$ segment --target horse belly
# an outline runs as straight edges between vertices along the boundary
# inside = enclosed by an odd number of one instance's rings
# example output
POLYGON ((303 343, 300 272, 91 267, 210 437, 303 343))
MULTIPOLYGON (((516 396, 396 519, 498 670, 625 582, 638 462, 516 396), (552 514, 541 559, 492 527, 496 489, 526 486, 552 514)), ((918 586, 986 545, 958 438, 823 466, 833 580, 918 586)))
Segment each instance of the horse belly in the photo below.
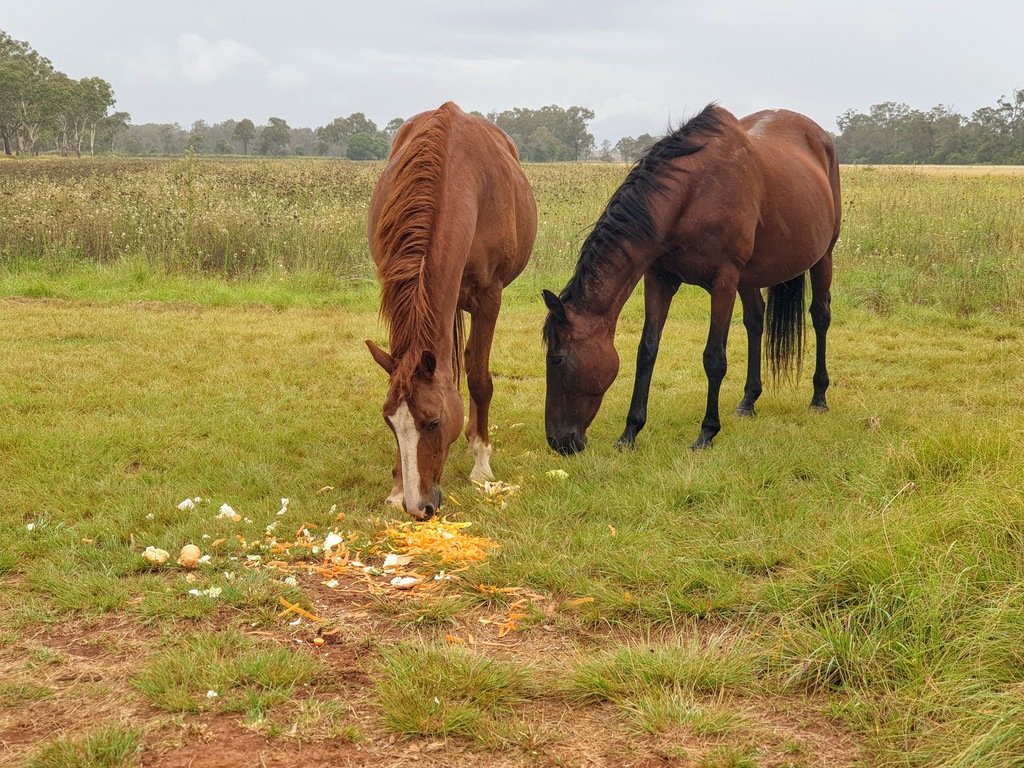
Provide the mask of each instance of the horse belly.
POLYGON ((741 283, 761 287, 777 284, 802 274, 826 254, 836 231, 835 212, 827 179, 822 173, 809 175, 795 174, 789 178, 786 190, 770 197, 763 209, 756 233, 751 257, 741 274, 741 283))

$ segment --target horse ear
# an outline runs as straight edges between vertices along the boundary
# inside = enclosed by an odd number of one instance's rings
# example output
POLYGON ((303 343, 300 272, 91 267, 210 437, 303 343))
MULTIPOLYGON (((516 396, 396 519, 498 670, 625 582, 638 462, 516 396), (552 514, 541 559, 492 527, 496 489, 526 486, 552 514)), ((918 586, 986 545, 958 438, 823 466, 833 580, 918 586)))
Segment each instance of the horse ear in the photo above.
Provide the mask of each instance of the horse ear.
POLYGON ((390 376, 393 372, 395 368, 395 362, 393 357, 378 346, 372 341, 368 339, 365 342, 373 358, 390 376))
POLYGON ((559 297, 547 289, 542 289, 542 297, 548 310, 560 320, 564 321, 566 317, 564 305, 559 297))
POLYGON ((430 350, 424 350, 422 354, 420 362, 417 371, 423 378, 428 379, 432 378, 436 369, 437 363, 435 355, 430 350))

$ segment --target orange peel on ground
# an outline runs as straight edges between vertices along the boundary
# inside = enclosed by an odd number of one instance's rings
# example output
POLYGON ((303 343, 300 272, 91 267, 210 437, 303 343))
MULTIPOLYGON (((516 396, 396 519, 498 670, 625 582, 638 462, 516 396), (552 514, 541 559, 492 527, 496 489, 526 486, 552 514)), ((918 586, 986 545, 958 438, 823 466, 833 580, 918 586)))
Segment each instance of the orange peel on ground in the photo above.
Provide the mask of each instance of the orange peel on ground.
POLYGON ((490 551, 498 547, 498 543, 489 538, 465 533, 465 529, 472 524, 468 522, 451 522, 444 519, 435 519, 425 523, 401 522, 388 527, 384 532, 392 548, 400 554, 429 556, 433 557, 445 564, 464 564, 482 561, 489 555, 490 551))

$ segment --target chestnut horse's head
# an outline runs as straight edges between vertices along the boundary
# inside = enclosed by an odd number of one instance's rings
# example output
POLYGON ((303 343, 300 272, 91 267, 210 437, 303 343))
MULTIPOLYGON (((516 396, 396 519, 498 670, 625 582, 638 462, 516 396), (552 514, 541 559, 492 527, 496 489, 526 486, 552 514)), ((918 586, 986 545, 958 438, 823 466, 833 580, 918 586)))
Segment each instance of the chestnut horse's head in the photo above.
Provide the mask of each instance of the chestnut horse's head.
POLYGON ((367 339, 367 345, 375 361, 389 374, 390 381, 387 398, 383 407, 383 418, 396 437, 399 457, 394 470, 395 489, 401 493, 401 504, 409 514, 421 521, 429 520, 440 507, 442 499, 440 480, 450 445, 456 440, 463 426, 463 404, 456 385, 448 376, 437 375, 437 360, 432 352, 424 351, 414 365, 405 366, 405 361, 399 361, 367 339))
POLYGON ((584 450, 586 442, 586 431, 596 415, 605 393, 617 376, 619 361, 613 342, 613 327, 602 319, 576 313, 552 292, 545 290, 541 293, 549 312, 544 325, 544 339, 547 346, 545 422, 548 443, 558 453, 568 455, 584 450))

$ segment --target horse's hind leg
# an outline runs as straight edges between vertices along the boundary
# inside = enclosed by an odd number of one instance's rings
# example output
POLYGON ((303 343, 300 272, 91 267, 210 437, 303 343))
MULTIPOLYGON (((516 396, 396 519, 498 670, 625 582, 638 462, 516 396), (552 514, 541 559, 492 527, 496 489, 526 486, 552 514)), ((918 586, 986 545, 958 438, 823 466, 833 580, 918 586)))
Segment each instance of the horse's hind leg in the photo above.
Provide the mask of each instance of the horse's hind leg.
POLYGON ((624 432, 615 444, 618 448, 632 447, 637 436, 646 423, 648 399, 653 369, 657 356, 663 329, 672 300, 679 286, 678 280, 654 273, 647 273, 644 277, 645 305, 645 320, 637 354, 636 373, 633 392, 624 432))
POLYGON ((826 391, 829 385, 829 378, 826 367, 826 337, 831 322, 830 293, 833 269, 831 247, 825 256, 810 268, 810 276, 812 295, 810 310, 816 341, 816 359, 813 380, 814 391, 810 407, 822 411, 828 410, 826 391))
POLYGON ((465 433, 474 457, 474 467, 470 475, 471 480, 484 480, 493 478, 490 462, 491 449, 488 428, 489 408, 493 392, 493 384, 489 369, 489 357, 502 296, 499 290, 489 292, 480 298, 472 315, 470 334, 466 344, 465 361, 470 400, 469 417, 465 433))
POLYGON ((761 350, 765 313, 765 303, 760 289, 756 287, 741 287, 739 291, 743 309, 743 320, 747 335, 748 346, 747 375, 743 398, 735 411, 736 416, 755 416, 754 404, 762 392, 761 367, 761 350))

